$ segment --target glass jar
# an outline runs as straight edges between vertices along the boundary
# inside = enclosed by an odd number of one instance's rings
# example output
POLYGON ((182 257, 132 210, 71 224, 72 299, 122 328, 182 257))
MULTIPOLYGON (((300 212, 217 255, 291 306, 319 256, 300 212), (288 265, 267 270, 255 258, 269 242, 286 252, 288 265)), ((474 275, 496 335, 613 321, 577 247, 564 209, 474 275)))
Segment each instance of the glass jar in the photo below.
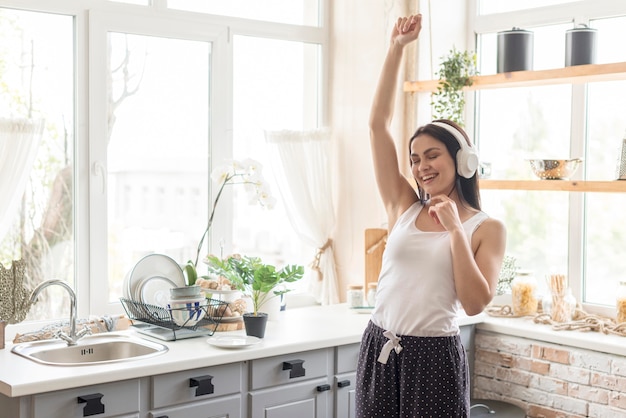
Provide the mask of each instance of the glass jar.
POLYGON ((621 281, 618 286, 616 297, 616 319, 617 323, 626 322, 626 281, 621 281))
POLYGON ((572 293, 571 288, 567 288, 564 292, 558 293, 551 293, 545 296, 542 300, 542 307, 543 313, 548 314, 553 321, 561 323, 571 321, 575 313, 576 305, 576 300, 572 293))
POLYGON ((360 285, 353 284, 348 286, 347 295, 347 303, 349 308, 364 307, 364 298, 363 287, 364 286, 360 285))
POLYGON ((377 288, 377 282, 375 283, 369 283, 368 285, 367 300, 368 305, 372 307, 375 305, 375 301, 377 288))
POLYGON ((512 309, 515 316, 522 316, 533 315, 537 313, 538 303, 537 294, 537 281, 531 272, 523 271, 518 271, 515 277, 511 283, 512 297, 512 309))

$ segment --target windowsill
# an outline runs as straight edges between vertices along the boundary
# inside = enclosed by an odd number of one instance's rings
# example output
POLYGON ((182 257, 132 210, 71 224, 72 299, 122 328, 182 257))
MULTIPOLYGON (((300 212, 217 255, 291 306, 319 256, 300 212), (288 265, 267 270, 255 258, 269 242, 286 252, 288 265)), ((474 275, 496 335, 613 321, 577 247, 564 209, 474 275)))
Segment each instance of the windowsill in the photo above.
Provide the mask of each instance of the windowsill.
POLYGON ((493 317, 485 314, 484 320, 480 323, 476 324, 477 329, 503 334, 542 341, 601 352, 618 355, 626 356, 626 337, 593 331, 554 330, 550 325, 538 324, 533 321, 533 317, 493 317))

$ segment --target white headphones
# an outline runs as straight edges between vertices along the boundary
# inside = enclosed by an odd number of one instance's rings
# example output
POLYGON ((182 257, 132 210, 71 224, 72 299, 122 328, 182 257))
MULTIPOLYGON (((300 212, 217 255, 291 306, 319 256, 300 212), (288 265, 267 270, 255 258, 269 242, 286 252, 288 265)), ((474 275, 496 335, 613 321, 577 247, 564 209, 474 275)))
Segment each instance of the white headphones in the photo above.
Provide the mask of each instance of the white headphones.
POLYGON ((455 128, 447 123, 439 122, 432 122, 432 124, 443 128, 452 134, 460 145, 460 149, 457 153, 456 157, 457 167, 457 173, 464 178, 471 178, 475 173, 479 165, 478 155, 472 146, 470 146, 464 136, 455 128))

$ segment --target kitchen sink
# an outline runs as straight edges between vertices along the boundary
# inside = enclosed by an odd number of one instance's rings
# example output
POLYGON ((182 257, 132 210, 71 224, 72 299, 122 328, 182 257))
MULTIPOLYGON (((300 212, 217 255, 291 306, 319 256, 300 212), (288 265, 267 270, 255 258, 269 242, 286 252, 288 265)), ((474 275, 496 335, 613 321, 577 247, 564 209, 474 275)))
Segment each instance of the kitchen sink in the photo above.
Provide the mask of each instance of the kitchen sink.
POLYGON ((76 345, 68 345, 64 340, 50 340, 22 343, 16 345, 10 350, 14 353, 41 364, 60 366, 70 366, 93 365, 144 359, 165 353, 168 349, 166 345, 126 335, 110 334, 96 334, 79 339, 76 345))

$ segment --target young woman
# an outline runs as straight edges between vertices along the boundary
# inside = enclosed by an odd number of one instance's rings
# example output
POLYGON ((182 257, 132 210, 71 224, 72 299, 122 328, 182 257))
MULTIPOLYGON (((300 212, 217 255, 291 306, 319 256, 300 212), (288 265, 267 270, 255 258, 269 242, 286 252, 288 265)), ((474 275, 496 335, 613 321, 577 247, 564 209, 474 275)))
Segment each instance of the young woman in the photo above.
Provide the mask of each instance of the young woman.
POLYGON ((357 372, 356 413, 357 418, 402 417, 469 417, 469 381, 467 360, 460 340, 457 316, 462 307, 467 315, 479 314, 493 298, 505 249, 506 232, 503 224, 481 212, 476 170, 478 158, 466 133, 452 121, 438 120, 419 128, 409 142, 411 172, 417 185, 417 192, 400 172, 394 142, 389 129, 392 117, 398 74, 404 47, 417 39, 421 28, 421 14, 398 18, 391 35, 391 41, 374 98, 370 118, 371 147, 377 184, 388 216, 389 233, 378 285, 375 309, 362 338, 357 372))

